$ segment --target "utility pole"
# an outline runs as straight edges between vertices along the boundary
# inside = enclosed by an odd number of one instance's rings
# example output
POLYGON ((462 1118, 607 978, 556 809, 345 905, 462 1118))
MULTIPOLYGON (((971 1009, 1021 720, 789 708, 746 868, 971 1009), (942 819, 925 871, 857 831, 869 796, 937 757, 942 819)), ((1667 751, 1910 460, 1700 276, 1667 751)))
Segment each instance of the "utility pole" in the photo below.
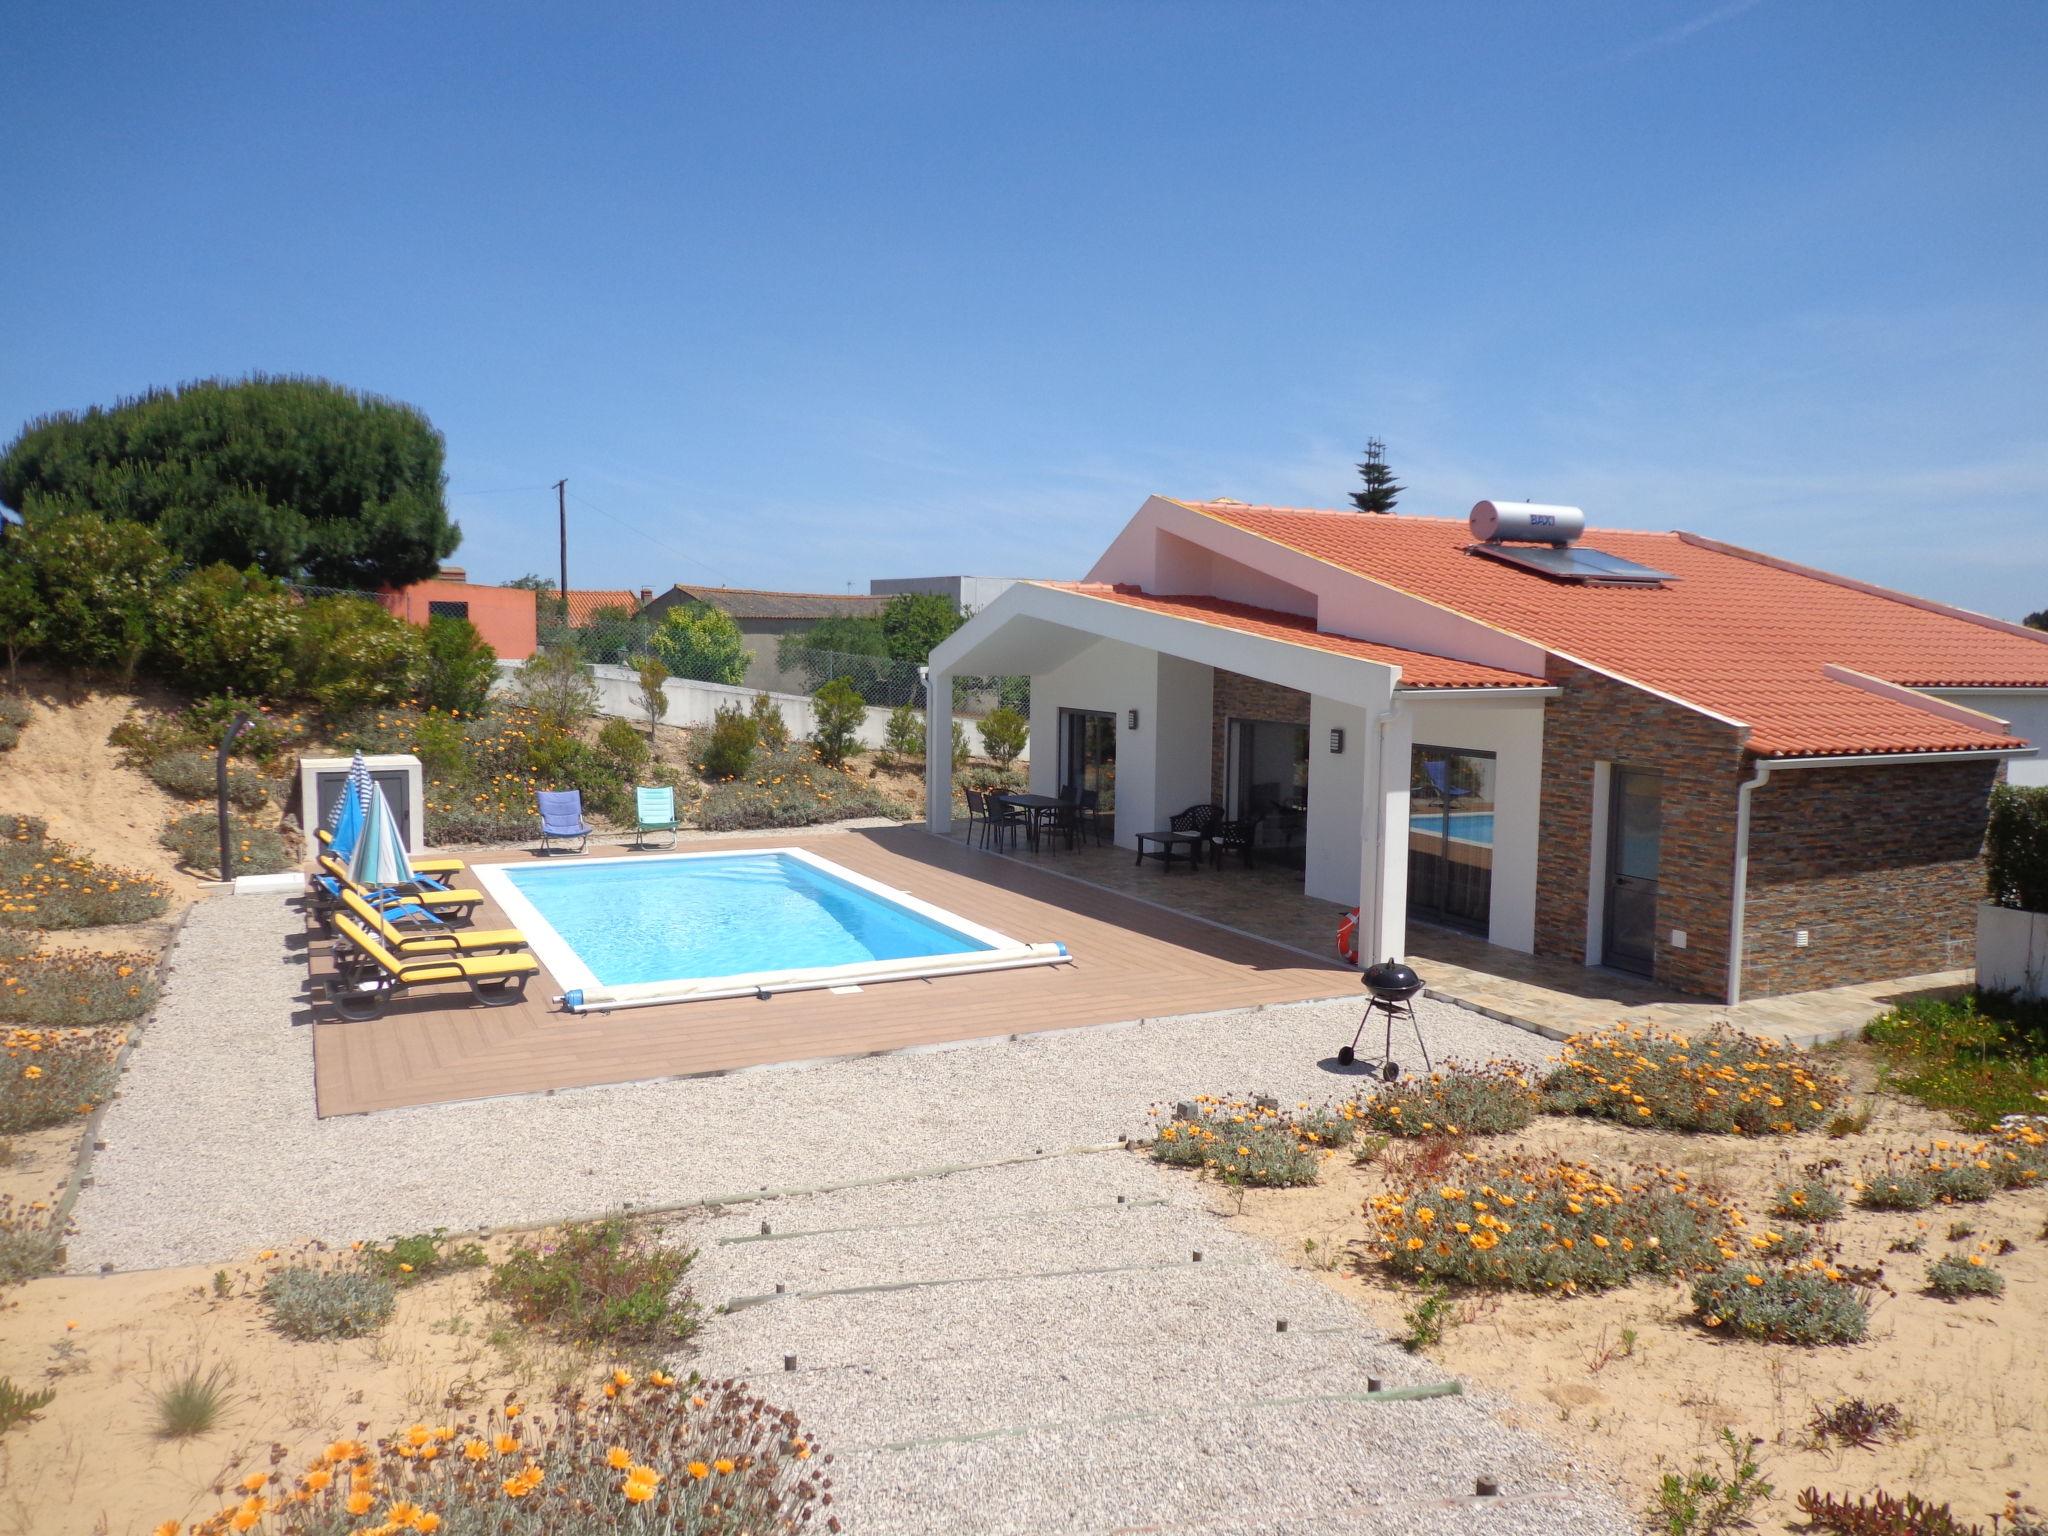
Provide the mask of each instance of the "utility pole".
POLYGON ((563 606, 563 615, 566 623, 568 598, 567 562, 566 501, 566 477, 555 484, 558 496, 559 544, 559 596, 563 606))

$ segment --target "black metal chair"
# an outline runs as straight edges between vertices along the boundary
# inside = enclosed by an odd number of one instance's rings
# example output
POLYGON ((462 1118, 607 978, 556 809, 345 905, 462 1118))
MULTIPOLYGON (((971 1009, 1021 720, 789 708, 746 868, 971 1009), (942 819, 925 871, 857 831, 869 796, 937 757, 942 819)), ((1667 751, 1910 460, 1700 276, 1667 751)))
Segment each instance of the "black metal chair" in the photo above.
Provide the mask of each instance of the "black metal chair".
POLYGON ((1110 817, 1102 810, 1100 790, 1089 789, 1080 791, 1075 800, 1077 826, 1085 829, 1093 835, 1097 847, 1104 846, 1109 832, 1114 831, 1110 824, 1110 817))
MULTIPOLYGON (((1198 804, 1170 817, 1169 826, 1172 831, 1197 834, 1206 844, 1214 827, 1224 816, 1223 807, 1213 804, 1198 804)), ((1200 845, 1195 851, 1199 863, 1200 845)))
POLYGON ((1208 835, 1212 868, 1221 868, 1224 852, 1235 851, 1241 854, 1245 869, 1253 866, 1256 831, 1259 823, 1257 818, 1224 819, 1216 823, 1208 835))

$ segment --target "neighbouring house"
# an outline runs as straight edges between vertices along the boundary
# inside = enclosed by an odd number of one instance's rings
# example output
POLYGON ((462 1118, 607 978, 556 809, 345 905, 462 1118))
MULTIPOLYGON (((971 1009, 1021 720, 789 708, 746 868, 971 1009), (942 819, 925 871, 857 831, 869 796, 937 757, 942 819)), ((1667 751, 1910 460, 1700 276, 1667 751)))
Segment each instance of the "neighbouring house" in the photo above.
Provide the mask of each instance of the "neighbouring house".
POLYGON ((916 578, 883 578, 870 580, 870 594, 884 598, 904 594, 934 594, 946 598, 959 612, 972 614, 989 605, 1020 578, 976 576, 935 576, 916 578))
MULTIPOLYGON (((1481 502, 1469 521, 1150 498, 1079 583, 1017 582, 932 654, 934 731, 944 736, 953 674, 1029 673, 1033 792, 1094 791, 1112 812, 1120 846, 1197 802, 1246 824, 1260 859, 1299 865, 1306 894, 1359 907, 1365 957, 1402 954, 1409 920, 1459 927, 1507 948, 1640 973, 1683 993, 1731 1000, 1967 966, 1981 884, 1980 857, 1990 785, 2048 735, 2048 634, 1788 563, 1693 534, 1603 530, 1571 538, 1576 511, 1481 502)), ((928 781, 928 826, 951 826, 950 767, 935 756, 928 781)))
POLYGON ((528 589, 468 583, 464 568, 444 565, 432 579, 377 593, 379 601, 396 616, 422 626, 435 614, 468 619, 501 659, 522 660, 532 655, 537 646, 536 595, 528 589))
POLYGON ((600 613, 607 610, 622 611, 627 615, 636 615, 652 601, 652 589, 642 588, 637 592, 627 589, 568 589, 564 606, 568 627, 581 628, 587 625, 600 613))
POLYGON ((699 601, 723 612, 737 622, 750 657, 744 686, 773 691, 808 693, 811 688, 803 673, 780 667, 777 652, 784 636, 808 632, 825 619, 839 617, 879 617, 886 602, 885 597, 793 592, 678 584, 646 603, 643 612, 657 621, 670 607, 699 601))

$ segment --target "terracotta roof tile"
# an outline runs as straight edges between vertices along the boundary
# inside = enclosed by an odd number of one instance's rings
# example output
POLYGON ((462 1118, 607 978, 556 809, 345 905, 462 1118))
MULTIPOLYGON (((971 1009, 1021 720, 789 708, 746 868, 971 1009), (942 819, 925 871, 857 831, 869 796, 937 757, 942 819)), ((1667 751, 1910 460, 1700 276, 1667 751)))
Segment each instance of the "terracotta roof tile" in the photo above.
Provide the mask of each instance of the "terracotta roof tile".
POLYGON ((1399 666, 1402 686, 1430 688, 1544 687, 1544 678, 1316 630, 1312 619, 1202 595, 1153 595, 1133 586, 1096 583, 1037 582, 1033 583, 1141 609, 1328 652, 1399 666))
POLYGON ((630 590, 568 589, 566 606, 568 623, 573 627, 581 627, 587 624, 599 610, 607 608, 622 608, 629 614, 637 611, 639 604, 638 594, 630 590))
POLYGON ((1658 587, 1590 586, 1554 580, 1467 552, 1472 537, 1462 520, 1252 506, 1233 502, 1182 503, 1196 512, 1426 600, 1751 727, 1750 749, 1771 756, 1958 750, 2015 744, 1993 727, 1958 722, 1825 676, 1827 663, 1903 685, 2048 687, 2048 633, 2036 638, 1991 620, 1849 582, 1685 534, 1603 529, 1588 532, 1583 545, 1670 572, 1679 579, 1658 587))
POLYGON ((677 584, 673 590, 687 599, 701 601, 737 619, 817 619, 842 616, 848 617, 879 616, 889 599, 882 596, 789 592, 677 584))

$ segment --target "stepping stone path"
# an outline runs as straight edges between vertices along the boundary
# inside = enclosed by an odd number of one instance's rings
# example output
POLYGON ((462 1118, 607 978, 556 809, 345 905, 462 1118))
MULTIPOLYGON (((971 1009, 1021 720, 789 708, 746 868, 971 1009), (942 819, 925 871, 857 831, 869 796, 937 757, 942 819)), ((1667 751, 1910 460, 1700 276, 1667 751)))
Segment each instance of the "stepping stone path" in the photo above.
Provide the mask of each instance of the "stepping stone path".
POLYGON ((1024 1164, 733 1206, 675 1232, 701 1248, 692 1279, 700 1301, 724 1304, 682 1363, 711 1377, 741 1376, 796 1413, 834 1459, 835 1510, 849 1536, 1048 1536, 1053 1533, 1522 1533, 1626 1536, 1636 1524, 1589 1480, 1576 1483, 1555 1447, 1504 1426, 1426 1360, 1402 1351, 1338 1294, 1284 1264, 1201 1207, 1197 1186, 1126 1152, 1056 1155, 1024 1164))

